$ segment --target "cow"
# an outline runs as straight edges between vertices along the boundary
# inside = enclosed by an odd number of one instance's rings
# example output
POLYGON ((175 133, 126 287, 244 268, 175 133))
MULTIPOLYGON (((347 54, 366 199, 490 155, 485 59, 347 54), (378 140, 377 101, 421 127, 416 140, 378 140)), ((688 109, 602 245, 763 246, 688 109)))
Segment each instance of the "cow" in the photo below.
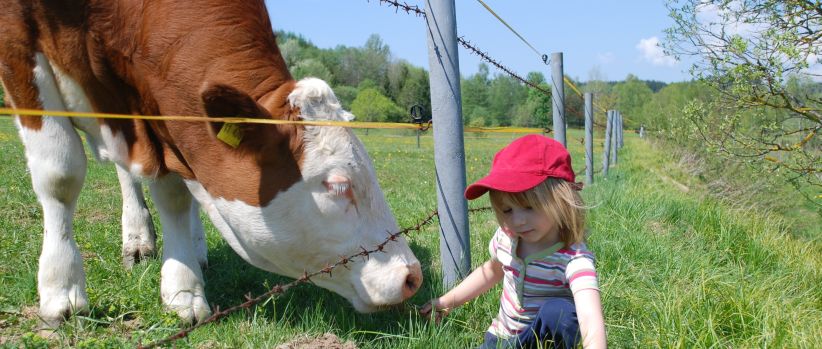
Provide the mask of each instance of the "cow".
MULTIPOLYGON (((72 219, 88 165, 83 148, 81 131, 95 158, 116 163, 124 195, 142 195, 138 184, 128 178, 135 176, 147 181, 162 227, 163 240, 160 291, 163 304, 187 322, 201 321, 210 315, 200 263, 205 263, 205 245, 197 239, 197 204, 204 211, 230 247, 248 263, 268 271, 292 277, 319 270, 364 246, 376 246, 398 229, 364 146, 348 128, 284 124, 243 124, 228 130, 229 140, 220 136, 232 124, 213 121, 164 121, 137 119, 58 117, 47 115, 31 117, 17 115, 15 120, 25 153, 34 191, 43 210, 44 239, 38 267, 39 316, 49 325, 58 325, 69 315, 89 308, 81 256, 73 237, 72 219)), ((314 77, 295 81, 287 70, 263 2, 227 0, 178 1, 172 0, 2 0, 0 18, 0 78, 9 104, 15 108, 125 114, 222 117, 239 116, 262 119, 350 121, 354 116, 344 110, 327 83, 314 77)), ((408 299, 419 289, 422 279, 420 264, 402 236, 366 260, 311 279, 313 283, 344 296, 358 312, 371 312, 408 299)), ((124 252, 137 256, 153 253, 153 244, 124 236, 124 252)), ((138 213, 130 217, 138 221, 147 217, 138 213)), ((137 231, 134 236, 150 236, 147 231, 137 231)))

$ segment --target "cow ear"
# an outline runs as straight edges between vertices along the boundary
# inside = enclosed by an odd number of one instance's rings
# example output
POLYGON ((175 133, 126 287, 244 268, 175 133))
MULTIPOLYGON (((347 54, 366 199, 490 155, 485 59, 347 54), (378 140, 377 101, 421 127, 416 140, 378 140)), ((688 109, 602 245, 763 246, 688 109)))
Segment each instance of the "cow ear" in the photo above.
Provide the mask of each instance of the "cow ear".
MULTIPOLYGON (((224 84, 214 83, 207 83, 201 91, 201 97, 206 114, 211 117, 231 117, 260 118, 271 119, 270 113, 257 103, 247 94, 233 87, 224 84)), ((210 125, 214 135, 218 135, 224 124, 221 122, 211 122, 210 125)), ((254 124, 244 124, 238 127, 249 131, 254 124)))

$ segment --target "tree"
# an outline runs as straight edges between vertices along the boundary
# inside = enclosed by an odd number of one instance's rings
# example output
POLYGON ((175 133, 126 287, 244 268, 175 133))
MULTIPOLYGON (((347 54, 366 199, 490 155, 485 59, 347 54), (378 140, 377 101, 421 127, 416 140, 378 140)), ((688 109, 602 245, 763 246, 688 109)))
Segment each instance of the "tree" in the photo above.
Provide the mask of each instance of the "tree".
POLYGON ((380 91, 374 88, 363 88, 351 104, 351 111, 359 121, 384 122, 395 122, 400 121, 406 113, 387 97, 383 95, 380 91))
POLYGON ((489 116, 488 105, 489 83, 489 70, 487 64, 481 63, 476 74, 462 80, 461 87, 461 96, 463 115, 465 120, 464 123, 473 126, 486 126, 489 116), (474 118, 480 118, 481 121, 474 121, 474 118))
POLYGON ((296 79, 301 79, 305 77, 314 77, 328 81, 332 81, 333 76, 329 69, 325 67, 321 61, 311 58, 310 58, 297 62, 291 70, 292 76, 296 79))
POLYGON ((802 0, 739 0, 669 0, 667 5, 675 24, 667 30, 667 38, 663 45, 667 52, 676 56, 693 56, 696 60, 691 69, 693 76, 718 92, 718 99, 712 103, 693 104, 684 115, 692 122, 693 132, 713 150, 723 155, 745 160, 750 164, 788 176, 787 180, 800 188, 800 183, 809 184, 818 193, 822 186, 822 153, 818 136, 822 127, 822 95, 806 82, 822 78, 819 68, 822 63, 822 7, 818 1, 802 0))
POLYGON ((519 82, 513 78, 506 75, 498 74, 494 79, 490 81, 488 100, 488 109, 491 115, 489 115, 490 120, 485 120, 489 126, 508 126, 512 124, 512 117, 516 111, 516 107, 524 103, 527 97, 527 92, 524 86, 519 82))
MULTIPOLYGON (((551 96, 543 93, 535 89, 529 88, 527 91, 527 96, 524 105, 520 110, 516 112, 517 115, 513 122, 514 125, 525 127, 534 127, 543 128, 550 127, 549 119, 551 118, 552 108, 552 103, 551 96)), ((543 74, 539 72, 530 72, 527 76, 527 80, 547 91, 551 90, 543 74)))
POLYGON ((644 105, 651 97, 653 93, 647 84, 639 80, 636 76, 629 74, 626 78, 624 82, 618 84, 613 87, 614 94, 616 95, 616 109, 620 111, 624 116, 626 128, 631 120, 631 126, 636 126, 633 117, 640 114, 644 105))

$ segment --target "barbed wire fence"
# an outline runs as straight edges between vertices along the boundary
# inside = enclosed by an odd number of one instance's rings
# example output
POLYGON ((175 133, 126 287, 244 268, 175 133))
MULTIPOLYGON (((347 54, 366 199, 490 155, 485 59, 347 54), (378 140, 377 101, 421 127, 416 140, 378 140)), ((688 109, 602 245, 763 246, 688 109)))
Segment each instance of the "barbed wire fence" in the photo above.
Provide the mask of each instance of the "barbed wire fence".
MULTIPOLYGON (((160 340, 145 344, 140 340, 137 347, 148 349, 171 344, 178 340, 184 338, 197 329, 214 322, 242 309, 248 309, 268 299, 281 295, 290 289, 301 284, 310 283, 312 278, 326 274, 330 277, 335 269, 341 267, 348 268, 348 265, 360 259, 367 260, 370 255, 383 252, 386 245, 394 241, 402 235, 408 235, 413 232, 419 232, 425 227, 431 224, 438 215, 436 209, 416 224, 393 233, 389 232, 385 241, 369 249, 362 245, 359 252, 346 256, 341 256, 336 262, 316 271, 305 271, 302 276, 288 283, 275 285, 266 292, 254 297, 247 293, 245 302, 223 309, 215 308, 211 316, 200 322, 185 328, 160 340)), ((521 76, 492 57, 486 52, 478 48, 463 36, 458 36, 458 43, 470 52, 526 86, 547 96, 551 96, 551 92, 521 76)), ((395 7, 396 12, 403 12, 420 17, 426 17, 425 11, 416 6, 394 0, 379 0, 380 5, 385 4, 395 7)), ((537 50, 495 13, 493 14, 499 19, 533 50, 539 55, 537 50)), ((595 123, 596 126, 608 129, 615 129, 618 124, 609 117, 607 125, 600 125, 595 123)), ((490 206, 468 209, 470 214, 491 210, 490 206)), ((568 78, 562 78, 577 93, 583 96, 577 87, 568 78)), ((608 162, 604 162, 604 167, 595 171, 607 173, 608 162)), ((235 119, 227 119, 223 121, 238 123, 247 121, 235 119)), ((606 159, 608 155, 607 149, 611 143, 606 135, 606 159)), ((579 111, 564 103, 565 107, 579 114, 579 111)), ((493 13, 491 9, 483 1, 477 0, 484 6, 493 13)), ((546 55, 540 55, 543 63, 547 63, 546 55)), ((100 114, 95 117, 111 117, 111 115, 100 114)), ((588 169, 587 165, 576 174, 584 172, 588 169)), ((80 112, 72 117, 83 117, 80 112)), ((584 144, 584 139, 578 139, 579 143, 584 144)), ((14 114, 23 115, 18 110, 14 114)), ((86 115, 87 118, 95 115, 86 115)))
MULTIPOLYGON (((421 231, 426 226, 431 224, 439 214, 434 210, 416 224, 394 233, 388 232, 388 238, 384 241, 371 249, 361 246, 360 252, 346 256, 342 256, 334 263, 328 265, 323 269, 312 272, 307 271, 300 277, 289 283, 275 285, 268 291, 255 297, 246 296, 246 301, 242 303, 223 310, 216 309, 210 317, 198 323, 160 340, 145 345, 139 344, 138 348, 145 349, 156 348, 186 337, 193 331, 205 325, 219 320, 241 309, 247 309, 273 297, 277 296, 298 285, 311 282, 311 278, 325 274, 332 276, 334 268, 344 267, 358 259, 367 260, 371 254, 383 252, 386 245, 396 240, 399 236, 421 231)), ((457 38, 459 44, 470 52, 526 86, 550 97, 551 92, 517 74, 484 51, 478 48, 462 35, 457 38)), ((387 4, 394 7, 396 12, 402 12, 420 17, 426 17, 425 12, 415 5, 393 0, 379 0, 379 4, 387 4)), ((607 125, 593 124, 599 127, 609 129, 615 129, 617 124, 616 117, 612 119, 609 112, 607 125)), ((611 133, 607 132, 605 144, 605 159, 611 158, 608 149, 613 141, 609 137, 611 133)), ((575 84, 564 76, 563 81, 571 87, 581 97, 585 97, 575 84)), ((537 50, 498 16, 494 13, 496 17, 539 54, 537 50)), ((491 207, 482 207, 467 210, 471 213, 490 211, 491 207)), ((597 173, 602 172, 607 173, 608 161, 603 161, 603 168, 597 169, 597 173)), ((564 103, 565 108, 569 108, 575 113, 580 114, 578 110, 564 103)), ((587 165, 575 174, 580 174, 588 169, 587 165)), ((478 1, 493 13, 491 9, 480 0, 478 1)), ((545 55, 541 55, 544 63, 548 62, 545 55)), ((584 145, 585 141, 578 138, 579 143, 584 145)), ((603 111, 607 111, 600 106, 596 106, 603 111)), ((616 146, 612 154, 615 158, 616 146)), ((614 145, 618 144, 614 138, 614 145)))

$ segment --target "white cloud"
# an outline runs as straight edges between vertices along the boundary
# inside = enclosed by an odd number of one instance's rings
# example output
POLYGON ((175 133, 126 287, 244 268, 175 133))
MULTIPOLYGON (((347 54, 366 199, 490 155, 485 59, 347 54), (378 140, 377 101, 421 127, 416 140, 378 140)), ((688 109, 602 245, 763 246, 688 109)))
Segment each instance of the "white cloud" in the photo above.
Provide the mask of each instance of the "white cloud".
POLYGON ((614 53, 609 51, 610 52, 600 53, 597 56, 597 57, 600 63, 604 64, 608 64, 613 62, 615 61, 615 57, 614 53))
POLYGON ((806 70, 802 71, 807 74, 813 81, 818 82, 822 82, 822 57, 815 54, 810 54, 806 61, 810 65, 806 70))
POLYGON ((641 52, 644 59, 656 66, 673 66, 677 64, 677 62, 675 58, 665 54, 663 50, 659 45, 659 39, 655 36, 645 39, 641 39, 635 47, 641 52))

